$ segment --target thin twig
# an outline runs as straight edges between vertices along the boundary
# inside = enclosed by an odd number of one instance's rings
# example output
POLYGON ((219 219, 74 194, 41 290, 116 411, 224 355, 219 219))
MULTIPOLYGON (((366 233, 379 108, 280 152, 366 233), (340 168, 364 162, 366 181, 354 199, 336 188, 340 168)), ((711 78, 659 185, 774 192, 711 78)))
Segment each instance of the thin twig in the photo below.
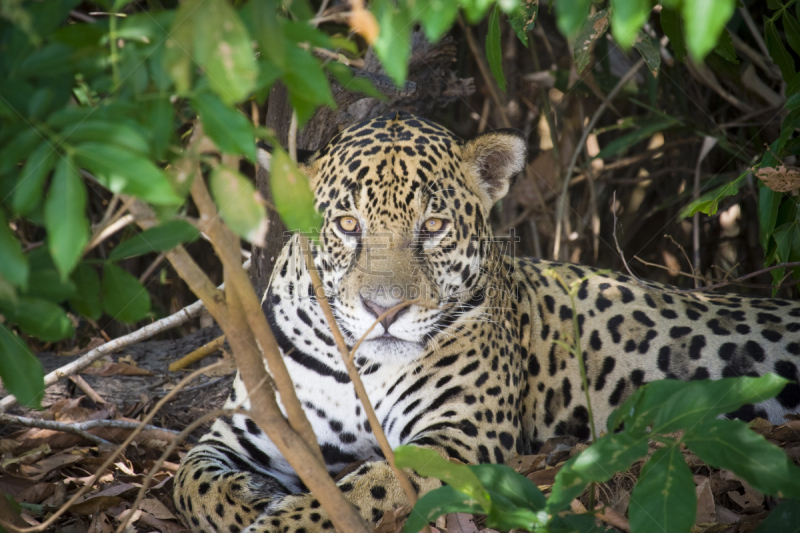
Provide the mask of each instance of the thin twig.
POLYGON ((146 415, 139 425, 127 438, 124 442, 111 452, 104 462, 95 472, 89 481, 82 487, 65 503, 42 523, 34 527, 18 528, 10 524, 0 521, 0 525, 12 531, 19 533, 31 533, 45 531, 76 502, 86 493, 90 490, 105 471, 138 435, 162 407, 188 383, 203 373, 222 364, 223 363, 215 363, 191 373, 178 383, 178 385, 156 404, 152 411, 146 415))
MULTIPOLYGON (((71 423, 48 420, 5 414, 0 414, 0 422, 34 428, 45 429, 78 435, 98 445, 103 444, 111 445, 112 443, 100 437, 87 432, 92 429, 102 428, 107 429, 115 428, 124 429, 137 429, 141 424, 135 421, 119 420, 92 420, 81 422, 75 422, 71 423)), ((170 433, 176 436, 179 432, 150 425, 146 425, 143 429, 170 433)))
POLYGON ((579 141, 576 145, 572 155, 562 187, 562 191, 557 208, 556 217, 556 224, 553 253, 553 259, 558 261, 560 252, 560 245, 564 212, 566 207, 568 189, 578 158, 589 135, 594 128, 597 122, 615 96, 634 76, 645 63, 644 59, 640 59, 617 83, 609 93, 607 99, 602 102, 585 128, 579 141))
POLYGON ((225 335, 221 335, 213 340, 198 348, 169 365, 168 370, 171 372, 181 370, 194 363, 219 350, 225 342, 225 335))
MULTIPOLYGON (((352 353, 348 348, 336 321, 329 303, 325 294, 324 288, 315 267, 311 253, 306 253, 305 258, 306 267, 311 277, 314 293, 317 301, 321 307, 357 395, 361 402, 373 433, 387 461, 395 475, 409 502, 413 506, 417 500, 417 494, 404 472, 396 466, 393 451, 372 406, 365 388, 352 359, 358 345, 355 346, 352 353)), ((306 236, 301 236, 299 242, 302 250, 310 250, 310 244, 306 236)), ((388 316, 388 311, 382 314, 388 316)))

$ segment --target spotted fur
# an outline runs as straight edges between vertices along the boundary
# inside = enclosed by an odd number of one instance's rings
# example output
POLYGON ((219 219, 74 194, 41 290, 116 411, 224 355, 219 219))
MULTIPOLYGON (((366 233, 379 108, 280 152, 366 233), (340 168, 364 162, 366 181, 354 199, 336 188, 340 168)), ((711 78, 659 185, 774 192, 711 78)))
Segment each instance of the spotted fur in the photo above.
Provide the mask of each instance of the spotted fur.
MULTIPOLYGON (((573 312, 568 295, 544 269, 552 269, 567 283, 583 279, 577 294, 577 314, 594 413, 598 428, 633 389, 646 382, 667 377, 687 380, 776 373, 798 382, 800 356, 800 304, 792 301, 700 294, 678 295, 655 283, 642 287, 625 275, 601 273, 583 266, 508 257, 493 239, 488 219, 491 206, 508 191, 509 180, 525 166, 525 140, 515 131, 492 132, 465 143, 445 129, 420 118, 401 113, 368 121, 347 128, 304 164, 325 222, 314 258, 340 326, 352 346, 382 312, 407 299, 417 299, 417 303, 381 321, 355 355, 362 379, 391 445, 416 444, 464 462, 502 462, 515 455, 534 452, 547 437, 569 434, 588 440, 588 415, 576 358, 559 343, 573 337, 573 312)), ((367 461, 337 484, 368 521, 377 522, 384 512, 406 502, 379 449, 313 294, 297 238, 288 243, 278 260, 263 306, 332 475, 354 461, 367 461)), ((334 529, 326 514, 265 434, 246 415, 219 419, 182 463, 176 479, 175 503, 185 522, 196 532, 314 532, 334 529)), ((800 387, 792 383, 774 400, 733 413, 745 419, 760 415, 775 422, 800 405, 800 387)), ((242 382, 237 378, 227 406, 249 405, 242 382)), ((420 493, 433 489, 439 482, 411 476, 420 493)))

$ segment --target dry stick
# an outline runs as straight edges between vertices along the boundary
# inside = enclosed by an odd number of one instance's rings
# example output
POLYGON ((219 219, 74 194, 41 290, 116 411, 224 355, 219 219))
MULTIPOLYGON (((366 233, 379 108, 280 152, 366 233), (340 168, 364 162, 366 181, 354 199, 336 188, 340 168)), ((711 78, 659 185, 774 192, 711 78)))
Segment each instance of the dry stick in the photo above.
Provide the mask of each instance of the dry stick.
POLYGON ((90 480, 82 487, 64 504, 42 523, 33 527, 19 528, 0 520, 0 526, 18 533, 31 533, 44 531, 50 526, 86 493, 90 490, 104 472, 116 459, 152 419, 159 410, 188 383, 206 371, 221 366, 221 361, 193 372, 180 381, 176 387, 160 400, 156 404, 151 412, 146 415, 139 425, 117 449, 112 452, 99 468, 95 472, 90 480))
MULTIPOLYGON (((780 268, 790 268, 800 266, 800 262, 788 262, 775 265, 750 273, 735 279, 726 281, 703 287, 692 289, 668 289, 649 285, 644 282, 631 271, 618 242, 616 234, 617 220, 615 211, 614 213, 613 230, 612 235, 619 255, 627 272, 633 279, 636 284, 648 289, 655 290, 666 293, 677 294, 688 294, 706 292, 730 285, 740 283, 743 281, 771 271, 780 268)), ((615 192, 613 201, 615 202, 615 192)))
POLYGON ((507 129, 512 127, 505 110, 504 104, 501 100, 494 81, 485 64, 483 54, 478 46, 472 33, 471 27, 465 24, 459 14, 459 23, 466 38, 469 47, 474 57, 484 80, 490 92, 491 97, 495 102, 503 124, 507 129))
MULTIPOLYGON (((112 340, 85 354, 79 358, 47 374, 44 379, 44 387, 46 388, 54 384, 63 378, 73 375, 90 366, 93 362, 107 354, 115 352, 137 342, 145 340, 159 333, 183 324, 189 320, 198 316, 202 313, 204 307, 202 301, 198 301, 170 316, 150 324, 128 335, 112 340)), ((0 400, 0 412, 4 411, 17 403, 17 399, 11 394, 0 400)))
POLYGON ((556 213, 556 224, 553 253, 553 259, 558 261, 560 250, 560 245, 562 229, 562 222, 566 205, 568 188, 577 163, 577 159, 582 151, 588 136, 594 128, 597 122, 615 96, 620 91, 645 63, 644 59, 640 59, 618 82, 615 86, 609 93, 607 99, 603 101, 594 114, 584 130, 582 135, 573 152, 562 187, 562 189, 556 213))
POLYGON ((216 207, 202 179, 202 175, 198 172, 192 186, 191 195, 201 214, 200 224, 201 230, 207 233, 218 256, 229 274, 232 287, 240 298, 247 322, 260 346, 267 363, 291 426, 308 445, 311 451, 323 466, 325 463, 316 436, 297 398, 293 384, 279 348, 246 272, 239 267, 239 240, 227 227, 223 226, 217 214, 216 207))
MULTIPOLYGON (((366 391, 353 361, 356 345, 351 354, 339 329, 327 298, 321 281, 314 265, 311 253, 306 253, 305 257, 306 267, 311 277, 315 296, 324 314, 335 340, 337 346, 357 395, 361 402, 370 425, 374 434, 385 457, 412 506, 417 502, 417 494, 406 475, 396 466, 393 451, 372 406, 366 391)), ((308 239, 302 235, 299 239, 301 250, 310 250, 308 239)), ((358 341, 360 342, 367 335, 372 328, 358 341)), ((389 311, 383 313, 383 317, 388 316, 389 311)))
POLYGON ((178 360, 170 364, 168 368, 170 372, 181 370, 194 363, 219 350, 223 345, 225 341, 225 335, 221 335, 213 340, 189 353, 178 360))
MULTIPOLYGON (((94 420, 70 423, 5 414, 0 414, 0 422, 19 425, 26 427, 46 429, 78 435, 98 445, 105 444, 111 445, 112 443, 96 435, 87 432, 89 430, 99 428, 106 428, 137 429, 141 424, 140 422, 123 420, 94 420)), ((143 429, 169 433, 173 435, 169 437, 171 439, 179 433, 177 431, 165 429, 150 425, 146 425, 143 429)))
MULTIPOLYGON (((309 442, 305 441, 287 422, 277 405, 273 390, 260 384, 268 375, 257 347, 238 292, 234 286, 230 269, 225 268, 225 278, 229 283, 227 292, 231 323, 227 325, 229 342, 247 390, 251 405, 249 415, 268 435, 270 439, 288 461, 303 482, 316 497, 327 512, 337 531, 367 532, 371 530, 364 522, 356 510, 345 498, 328 472, 324 465, 313 452, 309 442)), ((280 396, 284 407, 288 410, 286 398, 280 396)))
POLYGON ((231 416, 238 414, 248 415, 246 410, 238 409, 220 409, 207 413, 187 426, 167 448, 153 465, 143 481, 136 498, 129 511, 125 513, 115 533, 123 533, 129 522, 134 515, 142 501, 153 479, 163 464, 180 442, 184 441, 189 434, 205 422, 224 415, 231 416))

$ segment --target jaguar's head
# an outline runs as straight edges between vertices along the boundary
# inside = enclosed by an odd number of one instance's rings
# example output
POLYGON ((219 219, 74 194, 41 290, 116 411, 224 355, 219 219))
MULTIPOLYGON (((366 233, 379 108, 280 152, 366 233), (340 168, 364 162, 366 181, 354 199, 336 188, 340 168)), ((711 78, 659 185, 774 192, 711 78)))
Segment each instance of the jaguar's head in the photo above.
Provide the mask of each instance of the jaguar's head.
POLYGON ((504 130, 484 134, 466 143, 440 126, 405 112, 361 122, 342 131, 325 147, 312 155, 300 166, 309 177, 317 207, 324 217, 316 263, 340 324, 351 344, 361 338, 378 317, 383 317, 359 348, 357 355, 371 359, 416 357, 428 341, 443 332, 464 305, 479 299, 494 273, 488 271, 487 254, 492 250, 489 212, 495 202, 507 193, 512 177, 523 169, 526 158, 526 142, 520 131, 504 130), (394 306, 409 302, 414 303, 390 312, 394 306))

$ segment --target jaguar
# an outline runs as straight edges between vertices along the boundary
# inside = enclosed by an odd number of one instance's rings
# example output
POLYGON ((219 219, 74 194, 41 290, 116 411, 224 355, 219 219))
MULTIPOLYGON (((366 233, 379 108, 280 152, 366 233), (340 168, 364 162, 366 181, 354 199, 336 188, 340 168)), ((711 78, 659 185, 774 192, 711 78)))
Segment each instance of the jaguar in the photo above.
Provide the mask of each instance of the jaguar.
MULTIPOLYGON (((800 302, 676 291, 668 287, 578 265, 511 256, 491 232, 490 211, 526 164, 526 138, 516 130, 498 130, 466 142, 429 120, 402 112, 361 122, 342 130, 325 147, 301 161, 324 219, 315 250, 303 249, 297 236, 284 245, 262 303, 332 477, 354 462, 362 463, 336 482, 367 522, 377 523, 384 513, 408 502, 384 458, 356 395, 313 290, 304 255, 311 252, 338 324, 350 347, 363 337, 354 360, 390 445, 420 445, 464 463, 502 463, 515 455, 535 452, 547 438, 566 434, 589 440, 589 417, 577 359, 567 345, 573 338, 577 321, 595 422, 601 428, 614 408, 643 383, 659 379, 699 380, 773 372, 796 382, 800 381, 800 302), (577 282, 574 307, 564 285, 577 282)), ((219 418, 184 459, 176 475, 174 501, 185 523, 197 532, 316 532, 334 529, 325 511, 263 431, 246 415, 219 418)), ((772 400, 730 414, 746 420, 758 416, 777 422, 800 405, 800 386, 793 382, 772 400)), ((238 375, 226 406, 249 408, 243 383, 238 375)), ((414 488, 421 494, 439 486, 439 482, 409 473, 414 488)), ((262 165, 269 165, 269 153, 259 152, 262 165)))

